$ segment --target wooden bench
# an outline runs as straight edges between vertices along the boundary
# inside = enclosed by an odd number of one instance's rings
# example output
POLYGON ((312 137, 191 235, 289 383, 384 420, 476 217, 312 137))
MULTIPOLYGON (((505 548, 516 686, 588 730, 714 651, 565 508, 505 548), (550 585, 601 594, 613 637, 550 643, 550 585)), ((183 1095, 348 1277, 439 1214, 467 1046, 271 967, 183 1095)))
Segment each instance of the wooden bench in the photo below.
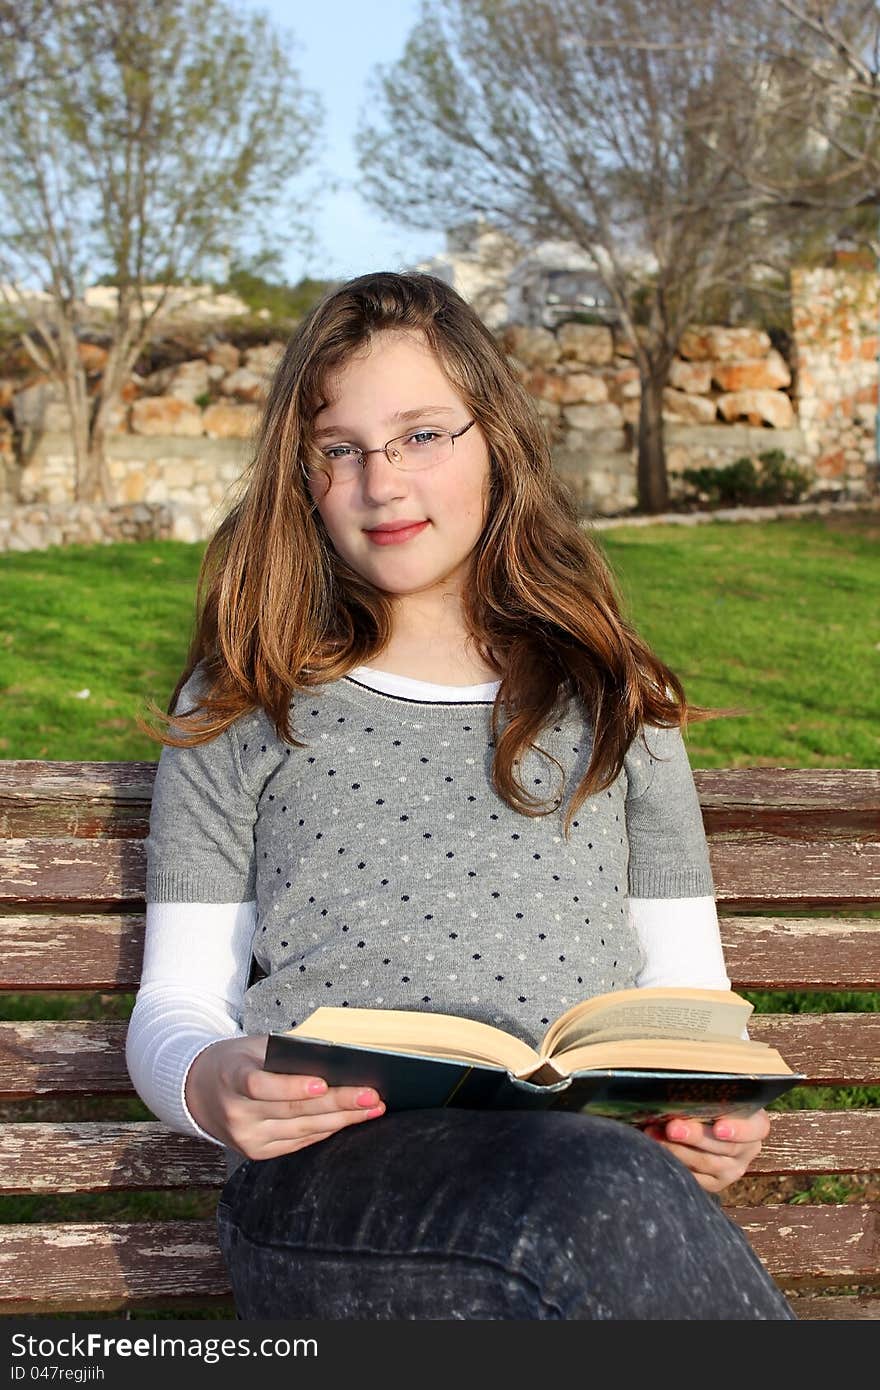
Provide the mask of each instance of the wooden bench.
MULTIPOLYGON (((734 989, 875 991, 880 985, 880 917, 858 916, 859 907, 880 905, 880 770, 755 769, 696 771, 717 891, 723 937, 734 989), (802 915, 811 907, 833 911, 827 918, 802 915)), ((0 762, 0 981, 4 990, 134 992, 139 979, 144 927, 144 854, 154 763, 0 762)), ((82 1098, 132 1097, 124 1060, 125 1021, 0 1022, 0 1193, 37 1195, 216 1188, 224 1180, 220 1150, 149 1121, 70 1118, 82 1098)), ((36 1221, 0 1226, 0 1313, 33 1315, 77 1311, 169 1310, 232 1304, 212 1220, 36 1221)), ((803 1318, 866 1318, 880 1316, 880 1222, 877 1208, 858 1200, 837 1203, 740 1205, 732 1187, 729 1210, 803 1318)), ((804 1110, 779 1113, 753 1174, 796 1175, 802 1189, 819 1174, 869 1175, 880 1170, 880 1109, 804 1110)), ((880 1084, 880 1013, 754 1015, 751 1034, 776 1046, 813 1086, 880 1084)))

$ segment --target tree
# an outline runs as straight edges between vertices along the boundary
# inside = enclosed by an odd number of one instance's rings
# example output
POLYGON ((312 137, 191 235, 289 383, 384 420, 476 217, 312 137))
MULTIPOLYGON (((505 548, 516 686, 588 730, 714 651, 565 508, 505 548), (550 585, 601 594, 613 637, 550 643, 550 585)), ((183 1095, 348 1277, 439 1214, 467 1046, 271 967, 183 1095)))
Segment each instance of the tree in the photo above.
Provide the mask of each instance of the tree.
POLYGON ((809 212, 814 223, 840 226, 841 214, 846 214, 849 231, 858 229, 876 258, 880 258, 880 234, 877 227, 877 209, 880 204, 880 11, 875 0, 772 0, 778 16, 769 48, 776 67, 787 66, 810 97, 806 104, 805 142, 813 157, 785 170, 763 190, 777 202, 809 212))
POLYGON ((663 511, 668 499, 663 430, 663 396, 671 363, 683 333, 711 289, 741 281, 760 264, 784 220, 783 205, 762 194, 750 176, 773 152, 773 126, 783 108, 792 121, 800 97, 792 84, 770 85, 758 34, 747 51, 731 45, 743 35, 736 7, 716 0, 657 0, 649 12, 636 0, 426 0, 400 62, 378 69, 357 141, 365 195, 418 228, 459 222, 480 213, 519 241, 564 237, 585 250, 608 287, 622 324, 633 342, 641 380, 637 487, 642 510, 663 511))
MULTIPOLYGON (((110 497, 104 454, 106 433, 132 369, 164 308, 169 286, 199 277, 262 231, 293 175, 303 167, 321 114, 317 98, 304 90, 279 35, 262 15, 243 16, 221 0, 60 0, 46 6, 34 1, 39 23, 15 44, 0 44, 4 101, 0 107, 0 282, 4 301, 22 327, 25 346, 42 371, 61 382, 71 419, 78 500, 110 497), (108 359, 97 393, 90 397, 78 340, 84 323, 83 291, 101 275, 117 287, 118 303, 108 331, 108 359), (162 285, 155 299, 145 296, 146 285, 162 285)), ((285 216, 287 235, 305 234, 294 216, 285 216)))

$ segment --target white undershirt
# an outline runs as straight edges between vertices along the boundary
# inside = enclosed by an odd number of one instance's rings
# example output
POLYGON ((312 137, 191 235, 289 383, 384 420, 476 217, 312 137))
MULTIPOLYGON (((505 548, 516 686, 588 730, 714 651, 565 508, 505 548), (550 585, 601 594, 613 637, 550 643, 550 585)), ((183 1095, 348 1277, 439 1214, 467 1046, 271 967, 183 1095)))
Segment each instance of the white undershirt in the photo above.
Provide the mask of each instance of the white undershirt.
MULTIPOLYGON (((125 1057, 135 1089, 148 1108, 173 1130, 220 1142, 198 1126, 185 1104, 186 1077, 195 1058, 213 1042, 242 1035, 241 1015, 251 960, 251 945, 256 923, 256 903, 148 903, 141 982, 128 1028, 125 1057)), ((636 980, 637 987, 672 985, 729 990, 713 896, 672 899, 629 899, 629 917, 644 955, 644 966, 636 980)), ((499 682, 461 687, 438 685, 361 666, 351 672, 351 677, 384 693, 425 700, 494 700, 499 682)))

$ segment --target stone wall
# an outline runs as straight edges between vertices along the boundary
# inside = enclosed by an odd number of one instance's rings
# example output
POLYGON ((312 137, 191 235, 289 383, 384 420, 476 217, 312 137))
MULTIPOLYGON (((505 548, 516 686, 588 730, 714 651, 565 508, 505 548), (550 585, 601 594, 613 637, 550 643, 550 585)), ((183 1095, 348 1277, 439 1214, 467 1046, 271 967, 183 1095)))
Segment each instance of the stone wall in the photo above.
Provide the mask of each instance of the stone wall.
MULTIPOLYGON (((640 382, 632 344, 608 327, 566 323, 556 330, 510 325, 498 337, 525 388, 536 400, 547 425, 557 470, 574 492, 583 511, 609 516, 636 507, 636 437, 640 405, 640 382)), ((792 379, 788 366, 762 329, 695 326, 685 334, 671 369, 664 410, 670 492, 673 502, 687 491, 681 475, 686 468, 727 464, 744 455, 778 447, 796 459, 805 452, 790 394, 792 379)))
POLYGON ((878 324, 880 320, 880 278, 874 271, 835 268, 793 271, 792 298, 797 389, 795 398, 807 453, 818 479, 851 482, 863 481, 876 471, 875 426, 878 400, 878 324))
MULTIPOLYGON (((839 270, 796 272, 793 278, 796 338, 790 365, 760 329, 694 325, 685 335, 672 367, 664 412, 671 500, 675 502, 685 491, 682 475, 686 468, 720 465, 776 447, 813 474, 807 498, 870 496, 876 489, 873 428, 877 402, 877 276, 839 270)), ((114 509, 146 507, 163 533, 190 540, 207 537, 230 502, 231 490, 251 452, 261 407, 284 344, 274 341, 244 351, 213 336, 202 350, 129 382, 107 443, 108 468, 115 494, 104 522, 93 513, 87 523, 106 539, 125 515, 132 526, 134 513, 114 509)), ((606 326, 567 323, 555 330, 509 325, 496 336, 545 420, 556 466, 586 514, 613 517, 636 507, 636 442, 640 387, 632 344, 606 326)), ((26 537, 57 534, 59 509, 72 508, 74 471, 68 417, 58 386, 34 374, 0 380, 0 517, 0 549, 15 534, 20 549, 26 537), (12 512, 20 514, 21 526, 12 526, 12 512), (49 507, 53 519, 36 520, 49 507)), ((95 386, 107 356, 100 344, 82 342, 80 349, 89 380, 95 386)), ((142 511, 136 525, 148 525, 142 511)))

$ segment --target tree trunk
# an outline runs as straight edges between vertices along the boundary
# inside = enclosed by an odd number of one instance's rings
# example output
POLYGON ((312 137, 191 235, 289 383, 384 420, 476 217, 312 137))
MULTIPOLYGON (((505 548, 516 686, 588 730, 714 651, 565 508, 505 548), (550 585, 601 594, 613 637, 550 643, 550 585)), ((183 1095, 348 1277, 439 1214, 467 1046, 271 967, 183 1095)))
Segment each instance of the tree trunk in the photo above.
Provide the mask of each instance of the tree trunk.
POLYGON ((641 370, 641 393, 638 438, 637 491, 639 511, 654 514, 667 510, 669 497, 663 426, 663 396, 667 372, 658 373, 656 366, 652 363, 650 371, 641 370))

